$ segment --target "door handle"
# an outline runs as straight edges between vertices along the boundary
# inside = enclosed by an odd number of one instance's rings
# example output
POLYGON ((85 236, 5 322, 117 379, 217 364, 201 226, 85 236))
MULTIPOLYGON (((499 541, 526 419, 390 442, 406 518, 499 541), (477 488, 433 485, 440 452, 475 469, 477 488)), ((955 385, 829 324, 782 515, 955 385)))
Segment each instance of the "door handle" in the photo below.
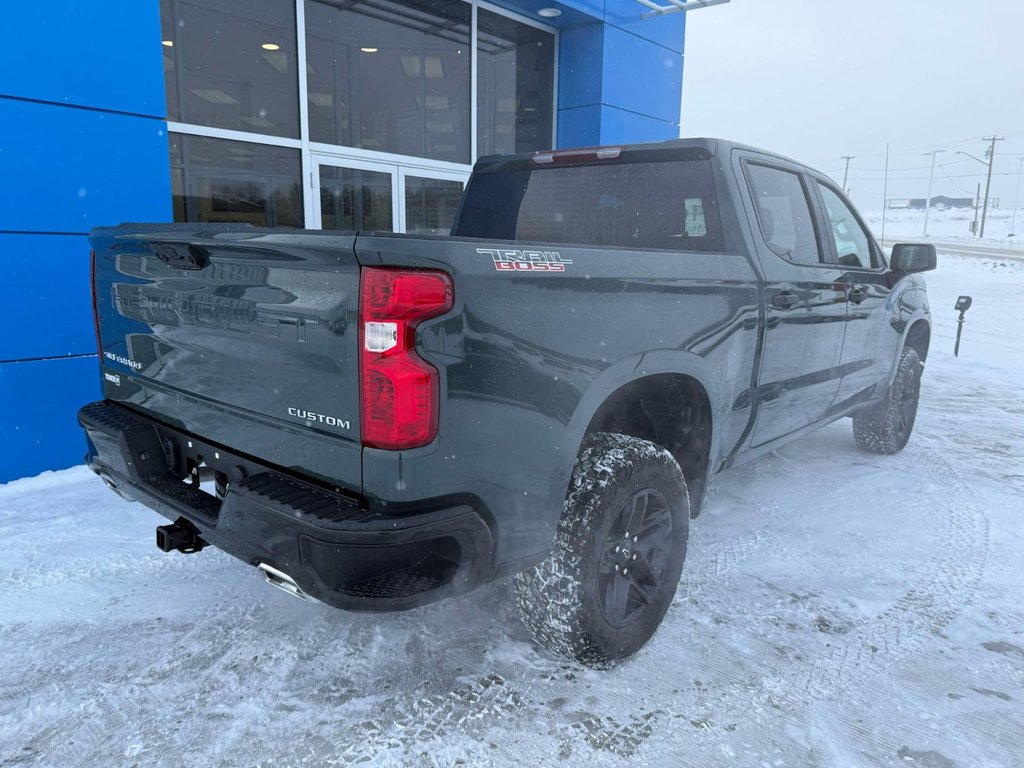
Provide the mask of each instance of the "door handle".
POLYGON ((866 291, 861 286, 856 286, 851 288, 847 295, 849 301, 856 304, 863 302, 868 296, 866 291))
POLYGON ((773 296, 771 300, 773 306, 781 309, 788 310, 797 306, 800 302, 800 297, 791 292, 785 291, 773 296))

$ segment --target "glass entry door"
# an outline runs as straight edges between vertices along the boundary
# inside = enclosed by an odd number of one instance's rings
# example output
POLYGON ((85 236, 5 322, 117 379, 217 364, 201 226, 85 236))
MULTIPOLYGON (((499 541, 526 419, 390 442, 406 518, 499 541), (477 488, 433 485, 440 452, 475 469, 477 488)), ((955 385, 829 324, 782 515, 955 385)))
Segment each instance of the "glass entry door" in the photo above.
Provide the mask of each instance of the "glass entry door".
POLYGON ((446 235, 450 231, 468 173, 414 168, 387 163, 314 155, 313 162, 316 172, 314 181, 319 197, 314 226, 324 229, 357 231, 404 232, 413 234, 446 235))
POLYGON ((314 157, 317 170, 316 183, 319 193, 318 228, 338 230, 385 231, 400 231, 399 211, 395 201, 398 196, 398 167, 385 164, 367 163, 330 158, 314 157))
POLYGON ((467 178, 467 174, 402 168, 400 172, 401 187, 403 191, 401 217, 404 232, 415 234, 436 235, 449 235, 467 178))

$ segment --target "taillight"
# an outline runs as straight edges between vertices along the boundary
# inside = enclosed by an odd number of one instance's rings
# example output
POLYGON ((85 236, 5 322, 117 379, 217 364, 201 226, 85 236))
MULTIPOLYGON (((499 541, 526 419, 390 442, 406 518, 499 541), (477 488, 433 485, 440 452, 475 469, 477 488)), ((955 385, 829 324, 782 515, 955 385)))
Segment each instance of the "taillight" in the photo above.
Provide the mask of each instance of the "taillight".
POLYGON ((419 322, 448 312, 453 307, 453 290, 451 278, 443 272, 419 270, 363 268, 361 275, 359 325, 362 441, 365 446, 388 449, 406 449, 424 445, 432 441, 437 434, 439 399, 438 370, 419 357, 415 350, 415 329, 419 322))
POLYGON ((93 249, 90 254, 90 279, 92 298, 92 302, 94 325, 98 353, 102 356, 102 346, 97 299, 96 274, 96 255, 93 249))
POLYGON ((534 152, 530 157, 531 162, 538 165, 555 164, 563 163, 570 164, 577 161, 610 160, 619 158, 623 147, 609 146, 602 147, 590 147, 567 150, 547 151, 534 152))

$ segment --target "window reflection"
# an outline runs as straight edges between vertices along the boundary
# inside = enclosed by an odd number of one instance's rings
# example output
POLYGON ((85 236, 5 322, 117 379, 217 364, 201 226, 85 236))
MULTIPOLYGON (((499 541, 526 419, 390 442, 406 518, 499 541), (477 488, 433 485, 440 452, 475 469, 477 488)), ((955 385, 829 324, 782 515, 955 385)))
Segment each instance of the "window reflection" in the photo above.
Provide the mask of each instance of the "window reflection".
POLYGON ((321 216, 323 229, 378 231, 393 231, 392 175, 388 173, 320 165, 321 216))
POLYGON ((296 149, 178 134, 170 134, 170 148, 174 220, 181 222, 231 222, 248 223, 258 226, 304 227, 302 195, 300 186, 301 172, 300 152, 296 149))
POLYGON ((463 163, 470 163, 470 5, 460 0, 370 0, 341 3, 333 0, 306 0, 306 42, 310 139, 314 141, 463 163))
POLYGON ((277 136, 299 137, 299 121, 295 13, 293 3, 268 0, 161 0, 162 42, 169 120, 277 136))
POLYGON ((551 149, 552 143, 554 72, 554 35, 500 15, 481 9, 478 13, 478 155, 505 154, 551 149))
POLYGON ((449 235, 461 198, 463 189, 463 182, 411 176, 407 176, 405 180, 406 233, 437 235, 449 235))

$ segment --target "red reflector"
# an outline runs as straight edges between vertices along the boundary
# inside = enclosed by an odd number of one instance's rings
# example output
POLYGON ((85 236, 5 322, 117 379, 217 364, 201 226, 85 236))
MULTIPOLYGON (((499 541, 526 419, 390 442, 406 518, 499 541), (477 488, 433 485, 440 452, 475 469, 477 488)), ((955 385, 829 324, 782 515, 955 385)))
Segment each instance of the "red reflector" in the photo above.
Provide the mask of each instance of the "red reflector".
POLYGON ((360 377, 362 412, 362 441, 365 446, 389 449, 407 449, 427 444, 433 440, 437 433, 439 392, 437 369, 418 356, 415 350, 415 329, 420 321, 445 313, 453 307, 453 291, 451 279, 446 273, 422 270, 364 268, 361 273, 359 335, 361 368, 360 377), (367 325, 371 325, 371 335, 367 336, 367 325))

